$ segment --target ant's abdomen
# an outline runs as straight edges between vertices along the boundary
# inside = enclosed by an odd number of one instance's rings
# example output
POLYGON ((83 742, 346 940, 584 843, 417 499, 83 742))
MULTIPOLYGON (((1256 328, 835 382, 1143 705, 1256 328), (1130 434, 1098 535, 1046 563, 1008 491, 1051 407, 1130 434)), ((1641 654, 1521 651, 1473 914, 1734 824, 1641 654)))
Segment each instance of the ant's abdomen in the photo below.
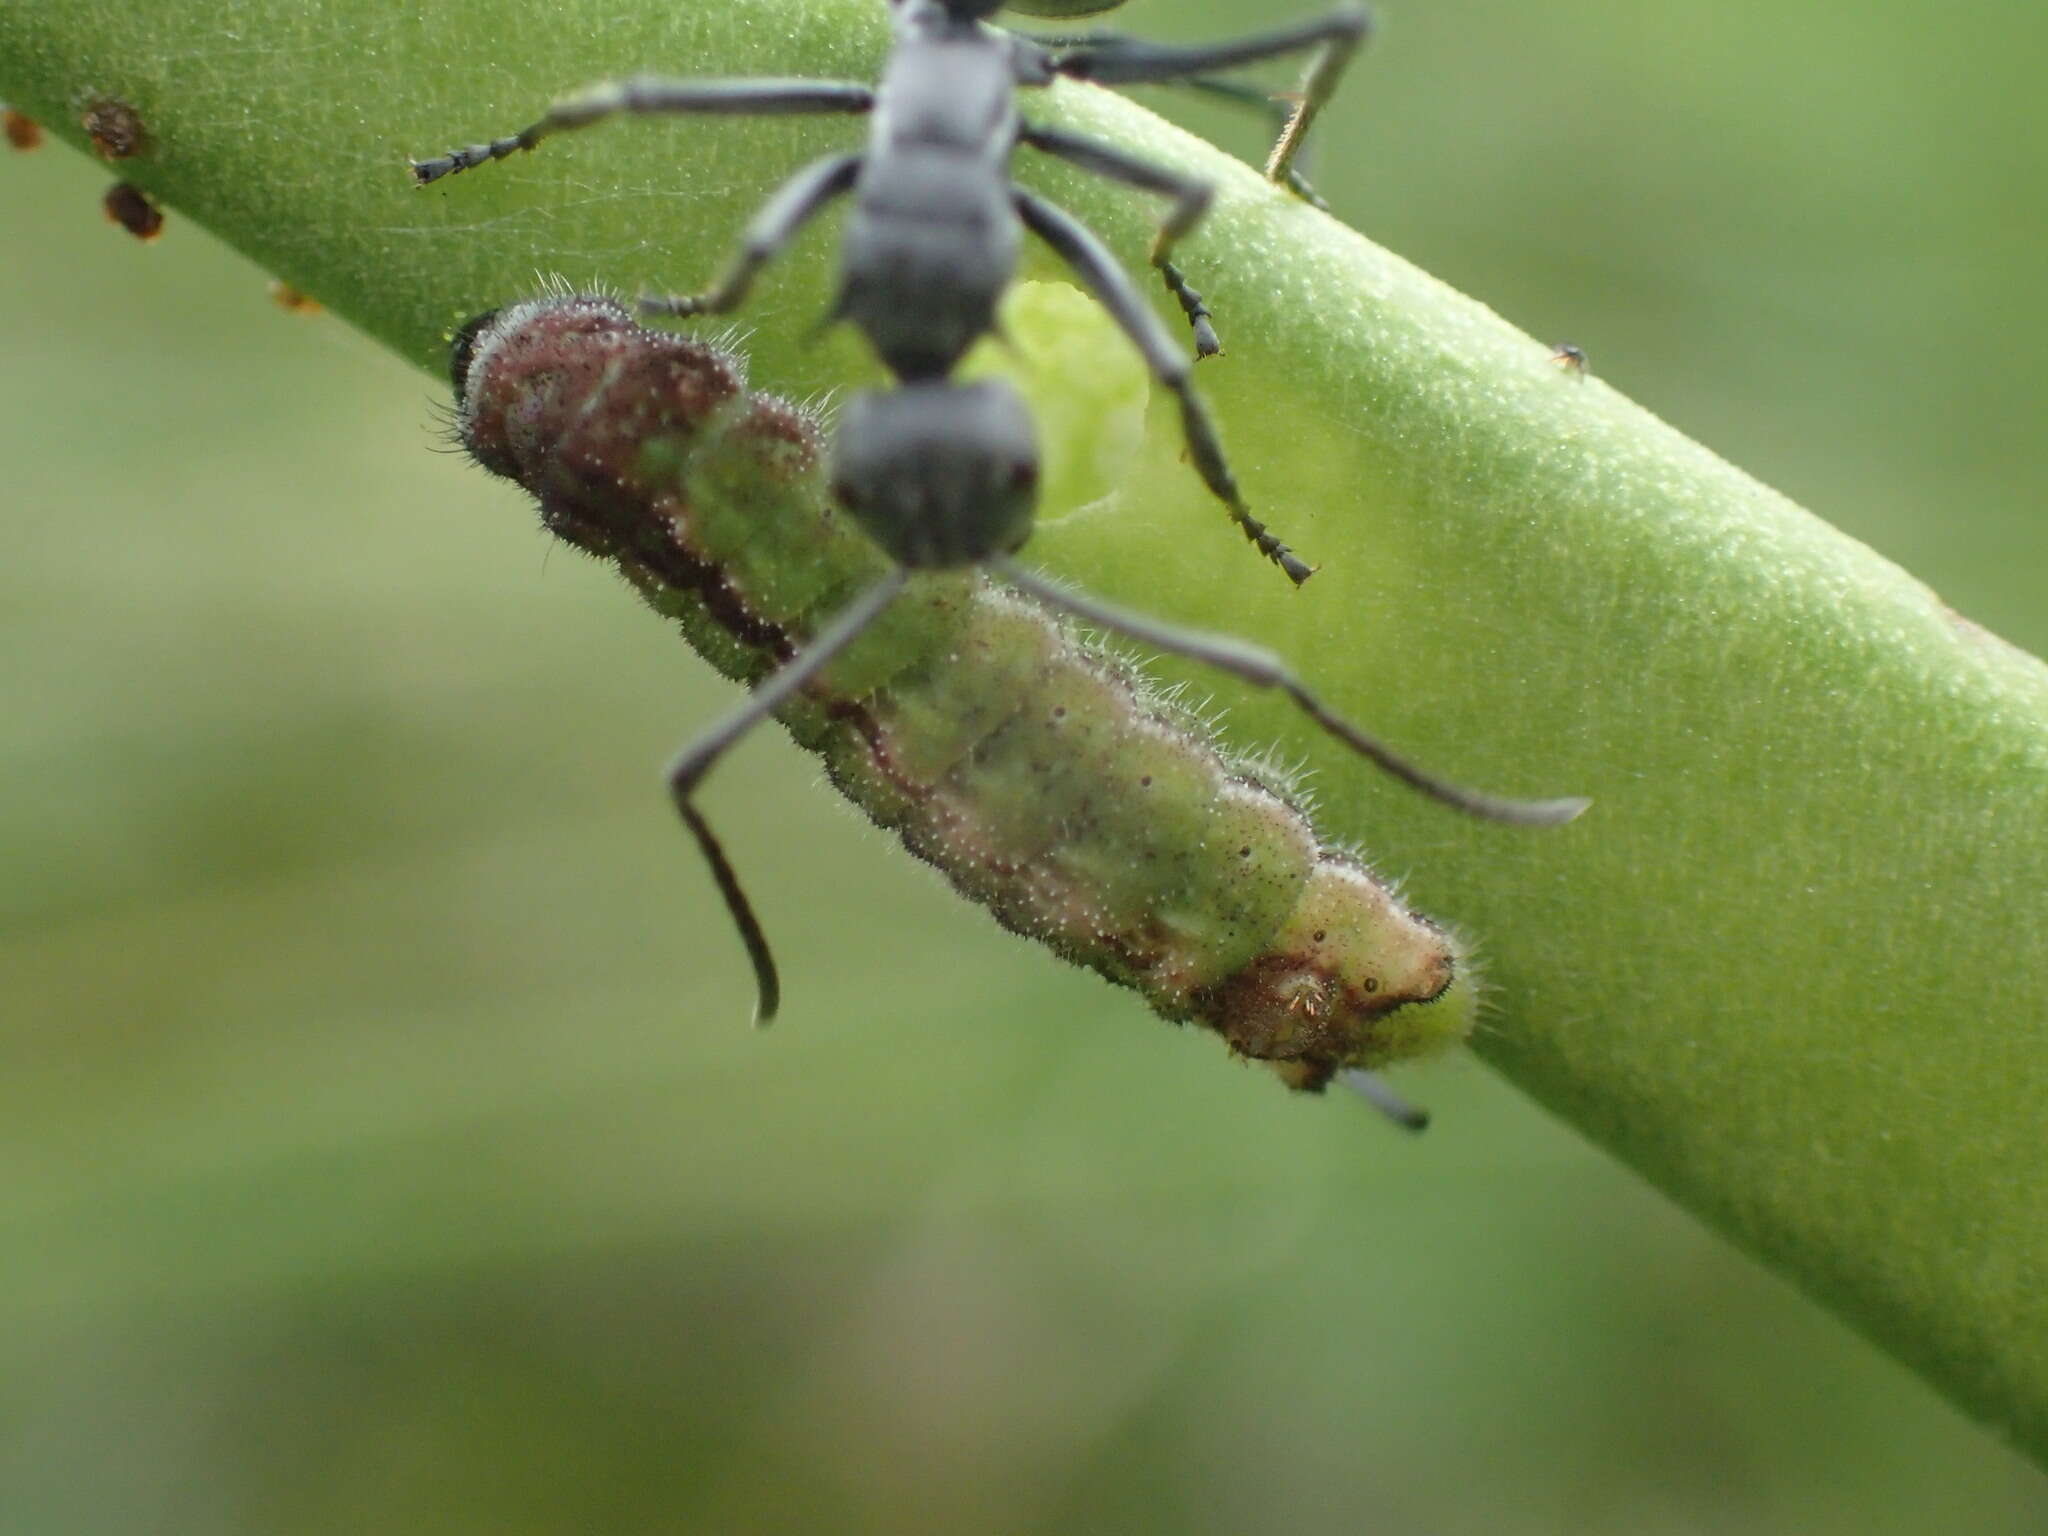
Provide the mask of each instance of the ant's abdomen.
MULTIPOLYGON (((873 628, 779 716, 846 795, 1004 925, 1140 994, 1167 1019, 1202 1024, 1297 1088, 1320 1088, 1339 1069, 1383 1065, 1453 1045, 1472 1027, 1472 993, 1455 940, 1414 911, 1354 853, 1323 841, 1284 775, 1222 749, 1209 725, 1157 692, 1130 664, 1084 640, 1040 606, 970 569, 922 573, 873 628)), ((887 567, 882 551, 824 493, 821 426, 813 416, 745 387, 741 359, 684 336, 643 328, 611 300, 557 297, 512 306, 463 329, 457 417, 462 444, 481 465, 528 488, 552 531, 609 561, 723 673, 750 684, 785 662, 887 567)))

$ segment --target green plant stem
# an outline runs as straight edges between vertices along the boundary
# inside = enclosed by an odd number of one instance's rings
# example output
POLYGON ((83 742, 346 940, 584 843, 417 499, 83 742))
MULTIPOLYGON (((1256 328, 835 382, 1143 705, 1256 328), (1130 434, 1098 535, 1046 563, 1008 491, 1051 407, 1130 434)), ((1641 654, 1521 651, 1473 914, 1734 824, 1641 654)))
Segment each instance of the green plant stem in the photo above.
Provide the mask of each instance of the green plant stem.
MULTIPOLYGON (((1324 823, 1408 878, 1415 904, 1464 926, 1485 954, 1494 1005, 1476 1049, 1528 1091, 2038 1455, 2048 1450, 2048 1219, 2040 1106, 2048 1097, 2048 953, 2038 908, 2048 857, 2048 670, 1951 613, 1923 586, 1593 381, 1572 378, 1499 318, 1114 96, 1083 88, 1058 90, 1033 110, 1218 179, 1218 210, 1180 255, 1230 348, 1200 375, 1255 508, 1324 569, 1300 594, 1245 553, 1176 456, 1170 416, 1153 408, 1159 470, 1105 510, 1049 516, 1030 553, 1060 575, 1174 618, 1249 633, 1299 660, 1333 701, 1441 771, 1504 793, 1590 793, 1595 809, 1571 829, 1534 833, 1467 823, 1363 772, 1271 700, 1233 704, 1233 730, 1279 738, 1318 767, 1324 823)), ((562 89, 628 69, 872 77, 885 38, 874 0, 730 0, 617 15, 581 0, 536 7, 507 0, 44 0, 0 8, 0 92, 76 142, 79 106, 108 93, 142 112, 149 146, 122 174, 436 373, 450 328, 555 272, 578 286, 691 288, 717 269, 750 207, 803 158, 858 135, 846 122, 612 124, 419 193, 404 160, 515 129, 562 89)), ((821 230, 766 283, 748 311, 757 380, 795 394, 874 375, 852 340, 803 341, 828 294, 831 237, 821 230)), ((1038 164, 1024 173, 1134 257, 1159 209, 1120 190, 1038 164)))

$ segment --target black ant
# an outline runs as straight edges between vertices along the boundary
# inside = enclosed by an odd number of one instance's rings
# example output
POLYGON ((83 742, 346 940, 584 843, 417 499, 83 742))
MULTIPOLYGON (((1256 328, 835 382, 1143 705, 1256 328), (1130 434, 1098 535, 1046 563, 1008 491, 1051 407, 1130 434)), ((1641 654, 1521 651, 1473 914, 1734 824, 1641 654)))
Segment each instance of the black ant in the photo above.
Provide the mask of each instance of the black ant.
MULTIPOLYGON (((1192 325, 1198 356, 1221 350, 1209 310, 1171 260, 1172 250, 1201 220, 1214 196, 1211 185, 1090 138, 1022 120, 1015 92, 1066 77, 1113 85, 1185 82, 1212 88, 1214 71, 1307 51, 1315 54, 1265 168, 1270 180, 1300 187, 1293 168, 1307 130, 1371 29, 1367 10, 1348 3, 1306 23, 1221 44, 1180 48, 1114 35, 1038 41, 983 25, 1004 0, 892 0, 895 41, 879 85, 814 80, 634 78, 602 84, 568 98, 519 133, 411 164, 419 185, 533 148, 545 138, 620 114, 868 114, 873 121, 866 149, 829 155, 794 175, 761 209, 746 232, 738 258, 715 286, 697 295, 641 300, 643 314, 671 316, 727 313, 742 303, 753 280, 824 207, 850 193, 854 203, 840 249, 840 285, 830 316, 857 325, 892 372, 907 384, 941 381, 994 325, 996 306, 1013 278, 1023 229, 1052 247, 1135 343, 1155 378, 1178 399, 1190 459, 1248 539, 1299 585, 1314 571, 1250 512, 1224 457, 1218 433, 1192 385, 1190 365, 1102 242, 1070 215, 1012 182, 1009 163, 1017 146, 1031 147, 1173 202, 1151 245, 1150 260, 1192 325)), ((1009 0, 1011 11, 1063 19, 1113 9, 1121 0, 1009 0)))

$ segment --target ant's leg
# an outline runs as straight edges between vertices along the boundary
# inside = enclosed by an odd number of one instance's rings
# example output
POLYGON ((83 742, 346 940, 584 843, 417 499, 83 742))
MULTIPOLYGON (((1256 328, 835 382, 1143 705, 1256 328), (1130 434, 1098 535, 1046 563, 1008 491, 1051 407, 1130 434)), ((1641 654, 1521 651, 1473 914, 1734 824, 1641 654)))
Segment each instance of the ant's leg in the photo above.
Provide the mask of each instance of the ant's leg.
POLYGON ((900 565, 860 596, 784 666, 755 688, 743 702, 679 753, 667 770, 667 781, 677 809, 704 855, 752 963, 757 983, 756 1025, 772 1022, 779 1005, 779 978, 764 932, 717 837, 691 800, 696 788, 715 763, 752 728, 799 692, 880 615, 902 589, 909 572, 900 565))
POLYGON ((1217 432, 1191 382, 1191 366, 1109 251, 1095 235, 1066 212, 1018 187, 1011 192, 1022 221, 1073 269, 1083 286, 1101 302, 1137 347, 1155 378, 1176 395, 1181 407, 1183 431, 1192 460, 1208 487, 1223 503, 1248 540, 1299 585, 1314 572, 1249 512, 1223 454, 1217 432))
POLYGON ((1361 4, 1342 4, 1323 17, 1292 27, 1220 44, 1188 47, 1152 43, 1132 38, 1105 38, 1054 51, 1048 64, 1053 73, 1110 85, 1178 82, 1259 61, 1313 49, 1317 51, 1304 76, 1299 95, 1264 168, 1269 180, 1286 182, 1313 119, 1332 96, 1344 69, 1371 33, 1371 17, 1361 4))
POLYGON ((712 289, 697 295, 660 298, 642 296, 637 307, 643 315, 683 316, 726 313, 742 302, 755 276, 783 250, 824 206, 853 188, 864 159, 860 153, 835 154, 813 163, 786 182, 757 213, 744 235, 740 252, 731 267, 712 289))
POLYGON ((1338 1080, 1345 1084, 1395 1125, 1410 1132, 1419 1133, 1427 1129, 1430 1123, 1430 1116, 1427 1110, 1411 1103, 1396 1093, 1380 1074, 1362 1069, 1348 1069, 1338 1073, 1338 1080))
POLYGON ((1178 627, 1058 586, 1036 575, 1008 556, 998 556, 989 563, 1004 580, 1042 602, 1141 643, 1210 665, 1257 687, 1276 688, 1288 696, 1325 731, 1396 778, 1428 796, 1481 819, 1517 825, 1544 826, 1568 822, 1583 812, 1591 802, 1579 797, 1530 801, 1504 798, 1460 787, 1424 771, 1322 704, 1276 654, 1236 638, 1178 627))
MULTIPOLYGON (((1220 77, 1196 76, 1177 83, 1192 90, 1235 105, 1248 108, 1264 116, 1277 135, 1284 132, 1296 109, 1296 97, 1276 96, 1256 86, 1220 77)), ((1278 179, 1305 202, 1319 211, 1330 213, 1330 205, 1315 189, 1298 164, 1293 164, 1278 179)), ((1296 161, 1306 159, 1307 149, 1297 151, 1296 161)))
MULTIPOLYGON (((1283 132, 1296 107, 1294 96, 1278 96, 1255 85, 1218 76, 1195 75, 1159 83, 1183 87, 1239 107, 1250 109, 1265 118, 1276 135, 1283 132)), ((1013 34, 1039 49, 1042 59, 1039 70, 1051 74, 1056 52, 1088 47, 1126 47, 1139 40, 1133 35, 1115 31, 1067 35, 1013 34)), ((1331 212, 1330 207, 1298 168, 1289 168, 1282 179, 1285 185, 1318 211, 1331 212)))
POLYGON ((1173 246, 1199 223, 1211 204, 1214 189, 1209 182, 1180 174, 1085 136, 1026 123, 1020 129, 1020 142, 1116 181, 1174 199, 1174 205, 1152 240, 1148 257, 1191 324, 1198 358, 1217 355, 1222 349, 1201 294, 1191 288, 1170 258, 1173 246))
POLYGON ((647 76, 600 84, 556 103, 543 118, 514 135, 466 147, 432 159, 411 162, 412 174, 419 185, 536 147, 540 141, 557 133, 586 127, 612 116, 684 113, 742 115, 780 115, 870 111, 874 104, 874 89, 858 83, 779 79, 690 81, 647 76))

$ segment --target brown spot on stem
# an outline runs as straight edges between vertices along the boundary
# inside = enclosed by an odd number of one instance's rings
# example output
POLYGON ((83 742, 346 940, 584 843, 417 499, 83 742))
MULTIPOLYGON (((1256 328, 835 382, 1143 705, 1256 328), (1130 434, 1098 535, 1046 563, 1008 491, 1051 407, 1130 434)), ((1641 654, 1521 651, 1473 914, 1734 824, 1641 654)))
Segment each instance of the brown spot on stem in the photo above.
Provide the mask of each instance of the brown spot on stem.
POLYGON ((130 158, 142 152, 147 136, 142 119, 133 107, 117 99, 104 97, 92 103, 81 116, 81 123, 95 151, 104 159, 114 161, 130 158))
POLYGON ((103 210, 108 220, 143 242, 152 242, 161 235, 164 224, 164 214, 140 189, 127 182, 118 182, 109 189, 102 199, 103 210))
POLYGON ((0 107, 0 131, 13 150, 26 152, 39 148, 43 140, 43 129, 34 119, 12 107, 0 107))
POLYGON ((304 316, 320 315, 323 307, 318 301, 294 286, 280 279, 272 279, 268 286, 269 297, 278 307, 288 313, 304 316))

